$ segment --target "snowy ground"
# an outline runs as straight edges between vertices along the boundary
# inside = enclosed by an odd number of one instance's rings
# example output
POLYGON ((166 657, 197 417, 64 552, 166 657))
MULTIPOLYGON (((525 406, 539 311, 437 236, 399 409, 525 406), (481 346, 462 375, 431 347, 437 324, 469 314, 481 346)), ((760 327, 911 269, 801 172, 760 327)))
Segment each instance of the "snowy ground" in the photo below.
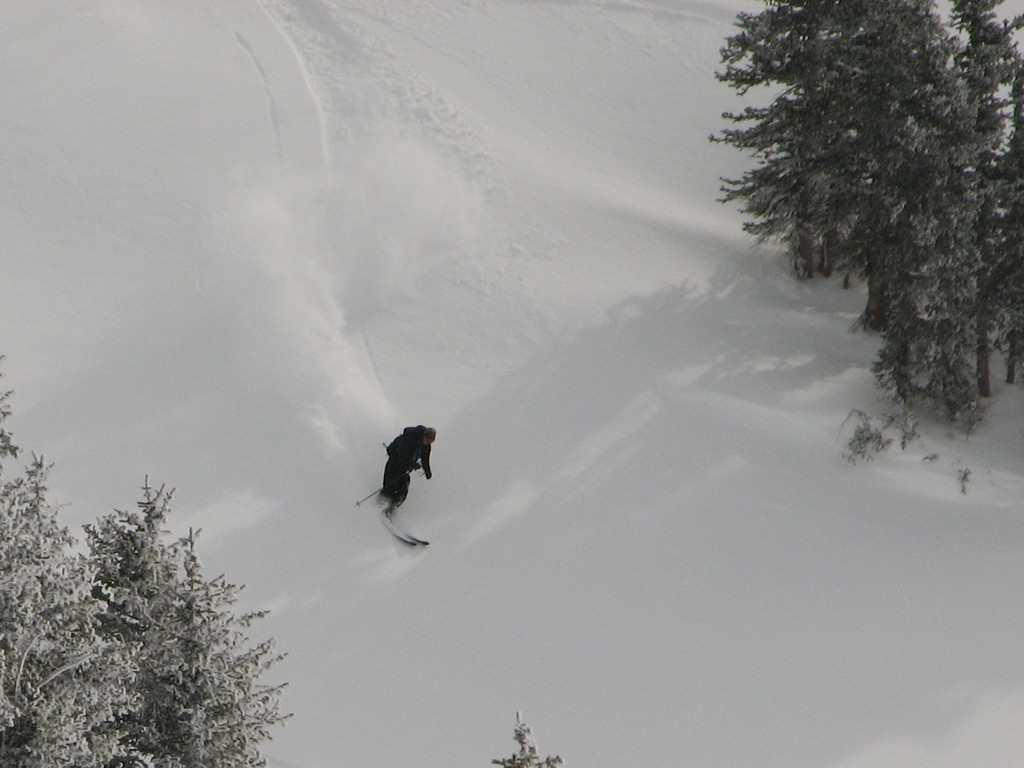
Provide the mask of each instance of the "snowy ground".
POLYGON ((176 487, 176 533, 200 526, 207 568, 247 585, 247 605, 274 609, 258 629, 291 654, 279 669, 294 718, 266 750, 275 768, 438 765, 472 768, 509 753, 516 709, 534 726, 542 750, 588 768, 626 765, 785 768, 1024 766, 1023 474, 1024 396, 1004 392, 973 436, 930 425, 911 447, 854 467, 842 457, 841 426, 852 408, 882 414, 868 369, 876 341, 849 330, 864 298, 833 283, 795 284, 778 256, 743 238, 737 213, 716 203, 719 176, 738 173, 746 160, 705 140, 738 103, 712 77, 736 12, 762 8, 755 0, 346 0, 39 1, 0 5, 0 224, 4 235, 0 346, 19 444, 56 462, 52 486, 71 527, 132 504, 145 477, 176 487), (437 426, 433 481, 415 478, 404 521, 432 546, 404 550, 357 500, 378 485, 385 440, 415 422, 437 426))

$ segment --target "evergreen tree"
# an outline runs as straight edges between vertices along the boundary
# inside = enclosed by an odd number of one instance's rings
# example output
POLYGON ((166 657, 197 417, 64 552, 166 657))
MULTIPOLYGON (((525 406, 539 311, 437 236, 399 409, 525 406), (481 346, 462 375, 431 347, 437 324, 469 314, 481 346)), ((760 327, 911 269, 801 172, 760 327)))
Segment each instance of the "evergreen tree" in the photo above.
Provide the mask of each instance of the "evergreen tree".
POLYGON ((725 69, 716 76, 743 95, 755 88, 781 88, 781 93, 764 106, 749 106, 739 113, 726 112, 723 117, 738 126, 711 138, 752 153, 760 163, 740 179, 724 180, 724 201, 742 200, 744 211, 755 216, 744 228, 762 240, 773 239, 789 245, 797 275, 808 278, 814 274, 815 254, 820 254, 820 268, 827 273, 831 272, 835 249, 849 212, 829 204, 834 179, 830 171, 835 150, 842 140, 842 126, 832 118, 831 102, 842 82, 833 64, 840 41, 833 33, 833 22, 840 0, 792 0, 772 3, 760 14, 740 13, 737 22, 740 32, 728 39, 721 52, 725 69))
POLYGON ((162 539, 171 495, 146 485, 138 513, 111 514, 86 529, 97 570, 94 591, 107 605, 101 622, 107 636, 135 647, 137 706, 121 719, 122 740, 129 753, 144 758, 156 768, 193 768, 201 765, 222 768, 254 768, 265 764, 258 747, 270 738, 269 729, 284 719, 279 712, 280 687, 261 684, 258 679, 280 659, 269 641, 251 647, 245 631, 262 613, 237 615, 232 610, 240 590, 220 577, 206 581, 196 552, 194 535, 168 545, 162 539))
POLYGON ((1004 257, 1000 262, 1000 273, 993 279, 998 287, 995 304, 995 345, 1006 356, 1008 384, 1016 383, 1016 369, 1024 356, 1024 65, 1019 65, 1015 75, 1011 95, 1012 110, 1010 136, 1007 150, 1001 159, 1000 165, 1008 199, 1002 224, 1004 257))
POLYGON ((538 749, 530 726, 522 721, 520 713, 517 713, 517 724, 515 732, 515 739, 519 746, 519 751, 509 758, 492 760, 492 764, 508 768, 556 768, 564 763, 559 756, 540 758, 538 749))
POLYGON ((927 0, 903 0, 891 3, 870 29, 857 64, 865 75, 859 89, 867 101, 859 108, 876 122, 865 119, 859 129, 864 132, 863 167, 875 166, 862 190, 864 212, 851 238, 867 261, 879 259, 872 271, 883 287, 886 319, 883 346, 874 368, 881 384, 903 402, 920 399, 938 402, 952 418, 976 413, 978 397, 974 367, 976 330, 974 307, 980 258, 974 235, 981 205, 973 171, 980 151, 971 100, 962 79, 950 64, 958 48, 927 0))
POLYGON ((754 154, 760 164, 738 180, 726 180, 725 200, 742 199, 746 211, 756 217, 744 226, 761 239, 779 239, 793 247, 798 270, 808 274, 807 251, 842 246, 842 265, 867 279, 869 294, 863 322, 878 331, 887 328, 892 278, 900 273, 886 265, 900 241, 893 230, 905 225, 898 215, 921 216, 905 208, 906 199, 921 187, 911 175, 923 164, 918 154, 932 150, 943 131, 951 136, 962 130, 962 118, 943 128, 962 93, 947 65, 956 48, 928 0, 765 0, 768 7, 762 13, 738 15, 739 33, 729 38, 721 54, 726 67, 717 76, 744 96, 753 88, 772 89, 776 94, 766 106, 751 106, 723 117, 742 127, 725 130, 717 139, 754 154))
MULTIPOLYGON (((131 704, 131 694, 125 687, 132 677, 123 646, 105 641, 97 631, 96 615, 101 608, 89 594, 89 571, 86 559, 72 553, 73 540, 66 528, 58 524, 55 511, 47 502, 46 464, 35 456, 22 475, 0 481, 0 764, 5 768, 101 768, 117 760, 119 753, 115 722, 119 713, 131 704)), ((17 457, 18 450, 2 423, 10 413, 6 394, 0 396, 0 479, 4 461, 17 457)))
POLYGON ((847 245, 851 260, 868 281, 869 297, 864 319, 867 326, 886 332, 886 344, 899 350, 888 358, 905 360, 914 370, 897 365, 891 372, 896 392, 903 398, 911 393, 905 383, 917 378, 920 366, 912 364, 924 354, 907 349, 914 344, 947 337, 934 331, 950 317, 942 289, 944 285, 962 286, 966 274, 971 276, 968 234, 975 220, 976 200, 970 184, 969 162, 973 157, 966 91, 949 64, 957 48, 928 0, 864 0, 844 6, 840 36, 848 42, 839 61, 847 73, 843 94, 834 107, 848 135, 841 158, 841 191, 856 214, 847 245))
POLYGON ((728 68, 718 76, 744 93, 753 86, 783 86, 769 106, 725 117, 751 126, 726 132, 721 139, 754 152, 762 165, 728 188, 727 197, 740 197, 760 220, 747 228, 762 235, 799 238, 808 194, 814 202, 809 228, 818 234, 841 233, 844 264, 867 280, 868 298, 862 322, 884 333, 882 351, 874 367, 880 383, 901 401, 922 398, 941 402, 952 417, 976 410, 977 281, 982 271, 975 233, 982 199, 974 179, 983 136, 977 129, 975 105, 966 83, 952 63, 961 48, 936 14, 932 0, 766 0, 770 8, 758 15, 740 14, 740 31, 722 51, 728 68))
POLYGON ((1004 225, 1010 187, 1003 163, 1007 132, 1008 93, 1020 68, 1020 56, 1013 36, 1021 22, 1002 22, 994 12, 1003 0, 953 0, 951 24, 964 37, 964 45, 956 60, 973 109, 975 138, 978 154, 975 160, 975 185, 980 205, 974 233, 974 244, 978 251, 977 294, 975 300, 977 389, 981 396, 990 397, 990 342, 1000 314, 998 305, 1012 261, 1004 225))

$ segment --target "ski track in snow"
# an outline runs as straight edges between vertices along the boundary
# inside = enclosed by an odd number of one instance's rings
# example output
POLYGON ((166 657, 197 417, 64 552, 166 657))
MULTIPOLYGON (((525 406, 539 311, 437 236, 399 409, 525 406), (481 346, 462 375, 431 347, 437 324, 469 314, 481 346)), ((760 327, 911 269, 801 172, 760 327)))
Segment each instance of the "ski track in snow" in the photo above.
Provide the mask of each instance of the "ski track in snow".
POLYGON ((269 81, 265 70, 253 51, 252 47, 242 34, 236 31, 235 37, 241 47, 251 59, 262 81, 267 94, 268 112, 277 151, 277 156, 283 159, 284 155, 283 143, 277 107, 270 89, 269 81))
MULTIPOLYGON (((324 113, 324 107, 311 81, 306 60, 296 47, 295 43, 283 27, 275 18, 271 10, 271 6, 258 0, 252 0, 262 11, 266 18, 283 40, 288 46, 297 65, 300 69, 305 90, 316 110, 319 130, 319 143, 325 169, 331 169, 331 159, 330 142, 328 136, 327 120, 324 113)), ((268 90, 268 98, 273 99, 268 90)))

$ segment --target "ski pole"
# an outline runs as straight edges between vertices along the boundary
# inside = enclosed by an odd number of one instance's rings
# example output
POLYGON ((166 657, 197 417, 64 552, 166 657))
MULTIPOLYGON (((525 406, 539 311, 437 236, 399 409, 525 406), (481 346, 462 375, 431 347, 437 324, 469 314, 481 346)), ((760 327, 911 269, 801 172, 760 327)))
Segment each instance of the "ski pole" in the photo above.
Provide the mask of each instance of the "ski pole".
POLYGON ((389 483, 383 486, 362 499, 356 502, 355 506, 360 506, 361 504, 385 490, 396 482, 402 477, 410 474, 411 469, 405 471, 403 474, 396 477, 389 483))
POLYGON ((360 506, 361 504, 377 495, 385 489, 382 486, 381 488, 373 492, 364 498, 356 502, 355 506, 360 506))

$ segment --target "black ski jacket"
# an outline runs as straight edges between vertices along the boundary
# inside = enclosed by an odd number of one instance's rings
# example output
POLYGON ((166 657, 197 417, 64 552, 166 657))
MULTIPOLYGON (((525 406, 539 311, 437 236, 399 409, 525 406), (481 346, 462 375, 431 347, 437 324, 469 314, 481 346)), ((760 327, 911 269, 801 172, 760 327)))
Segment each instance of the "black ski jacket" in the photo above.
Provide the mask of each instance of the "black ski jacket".
POLYGON ((395 474, 411 472, 419 465, 423 469, 427 479, 431 478, 430 460, 431 445, 423 442, 426 426, 420 425, 418 426, 405 428, 402 434, 395 438, 388 447, 389 464, 394 464, 395 474))

